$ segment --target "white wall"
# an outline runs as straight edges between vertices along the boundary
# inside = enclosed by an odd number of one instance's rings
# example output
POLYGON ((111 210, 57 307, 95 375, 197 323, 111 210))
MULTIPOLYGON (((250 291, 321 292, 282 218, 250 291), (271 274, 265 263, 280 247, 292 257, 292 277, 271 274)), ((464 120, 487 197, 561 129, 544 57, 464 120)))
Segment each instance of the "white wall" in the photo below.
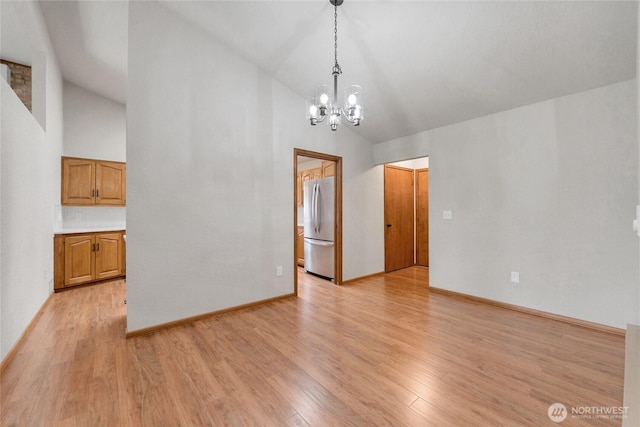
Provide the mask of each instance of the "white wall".
POLYGON ((638 323, 638 245, 630 227, 638 197, 638 156, 635 81, 629 81, 499 113, 376 145, 373 156, 378 163, 425 155, 430 157, 430 282, 433 286, 621 328, 628 323, 638 323), (443 221, 440 213, 446 209, 453 210, 453 221, 443 221), (510 271, 520 272, 520 284, 510 284, 510 271))
POLYGON ((0 81, 1 112, 0 117, 0 187, 0 291, 1 296, 0 329, 0 354, 3 359, 12 348, 52 291, 53 265, 53 221, 54 203, 60 199, 60 156, 62 152, 62 82, 60 72, 38 4, 34 2, 12 2, 2 1, 0 6, 2 14, 10 13, 20 20, 30 36, 33 49, 33 115, 26 109, 6 82, 0 81))
MULTIPOLYGON (((63 152, 65 156, 126 162, 126 110, 125 105, 111 100, 68 82, 64 82, 63 90, 64 110, 64 135, 63 152)), ((95 227, 126 228, 126 207, 82 207, 58 206, 60 221, 55 224, 58 230, 69 230, 95 227)))
POLYGON ((63 150, 65 156, 90 158, 126 162, 126 110, 125 105, 106 98, 68 82, 64 82, 64 146, 63 150))
POLYGON ((131 2, 129 6, 129 89, 127 111, 128 206, 127 211, 128 330, 132 331, 199 314, 292 293, 295 270, 293 248, 294 237, 293 210, 294 205, 293 148, 298 147, 343 157, 344 279, 381 271, 384 263, 382 229, 372 230, 367 212, 380 210, 382 203, 381 182, 371 182, 369 177, 373 164, 371 145, 344 126, 336 133, 323 126, 311 127, 301 118, 305 101, 225 47, 215 39, 155 4, 131 2), (275 277, 276 265, 284 266, 284 277, 275 277))

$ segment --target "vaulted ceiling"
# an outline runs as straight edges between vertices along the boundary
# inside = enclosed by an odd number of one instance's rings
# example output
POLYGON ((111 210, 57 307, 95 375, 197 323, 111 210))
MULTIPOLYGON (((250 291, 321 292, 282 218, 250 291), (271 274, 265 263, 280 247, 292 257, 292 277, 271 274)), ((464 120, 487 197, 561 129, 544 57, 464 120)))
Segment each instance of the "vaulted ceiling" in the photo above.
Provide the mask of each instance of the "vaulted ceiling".
MULTIPOLYGON (((636 74, 637 2, 633 1, 367 1, 347 0, 338 9, 338 60, 343 70, 339 85, 360 84, 364 88, 365 119, 357 131, 371 142, 385 141, 500 111, 634 78, 636 74)), ((164 7, 198 26, 304 98, 308 98, 317 85, 330 82, 333 63, 333 7, 328 0, 306 1, 264 1, 160 1, 164 7)), ((40 3, 66 80, 126 104, 127 60, 127 34, 128 20, 127 1, 42 1, 40 3)), ((304 120, 304 105, 301 101, 299 119, 304 120)))

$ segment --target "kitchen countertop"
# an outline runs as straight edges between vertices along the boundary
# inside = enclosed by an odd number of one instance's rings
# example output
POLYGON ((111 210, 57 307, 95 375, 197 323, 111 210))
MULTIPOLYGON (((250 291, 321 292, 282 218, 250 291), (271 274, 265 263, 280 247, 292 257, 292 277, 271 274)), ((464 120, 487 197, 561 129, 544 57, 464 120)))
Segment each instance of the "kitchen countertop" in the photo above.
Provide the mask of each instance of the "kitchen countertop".
POLYGON ((54 234, 65 234, 84 233, 99 232, 122 231, 126 231, 126 227, 118 226, 120 227, 102 227, 96 226, 94 227, 67 228, 54 229, 54 234))

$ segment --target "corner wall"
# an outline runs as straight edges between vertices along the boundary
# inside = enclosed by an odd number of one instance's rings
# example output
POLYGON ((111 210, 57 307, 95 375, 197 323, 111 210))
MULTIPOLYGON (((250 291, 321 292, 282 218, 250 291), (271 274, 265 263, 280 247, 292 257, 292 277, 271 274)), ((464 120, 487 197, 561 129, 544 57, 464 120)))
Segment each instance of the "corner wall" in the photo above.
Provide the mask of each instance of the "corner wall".
POLYGON ((374 158, 377 164, 409 158, 428 155, 430 160, 430 282, 433 286, 620 328, 639 321, 638 302, 639 253, 637 239, 630 227, 638 197, 638 159, 636 93, 634 80, 554 99, 375 145, 374 158), (520 284, 510 284, 510 271, 520 272, 520 284), (453 220, 445 221, 441 215, 443 210, 453 210, 453 220))
POLYGON ((58 64, 37 2, 8 2, 4 1, 0 3, 1 13, 12 13, 29 32, 34 55, 33 68, 33 116, 26 108, 4 80, 0 82, 1 113, 0 122, 0 236, 0 295, 0 354, 3 359, 18 340, 52 291, 53 265, 53 234, 54 204, 60 200, 60 165, 59 158, 62 152, 62 81, 58 64))
POLYGON ((304 119, 304 100, 204 32, 157 4, 130 2, 129 7, 129 90, 127 108, 128 205, 127 210, 127 329, 133 331, 184 318, 292 293, 295 271, 293 247, 294 237, 293 211, 294 207, 293 147, 343 156, 343 278, 347 279, 381 271, 384 265, 382 229, 370 231, 366 211, 381 212, 382 200, 381 182, 372 183, 368 176, 374 171, 371 144, 344 126, 336 133, 323 126, 310 127, 304 119), (283 266, 284 276, 275 277, 277 265, 283 266))

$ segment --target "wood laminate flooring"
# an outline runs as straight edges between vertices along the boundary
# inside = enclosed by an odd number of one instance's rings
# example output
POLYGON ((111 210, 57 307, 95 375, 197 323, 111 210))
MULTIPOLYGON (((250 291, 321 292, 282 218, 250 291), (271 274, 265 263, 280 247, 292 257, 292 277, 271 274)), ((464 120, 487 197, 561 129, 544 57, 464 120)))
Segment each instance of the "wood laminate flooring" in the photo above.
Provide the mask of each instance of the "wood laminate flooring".
MULTIPOLYGON (((622 407, 625 338, 428 291, 428 270, 416 267, 340 286, 300 273, 299 296, 216 316, 145 336, 125 339, 125 282, 116 281, 54 294, 1 378, 1 426, 473 426, 531 426, 556 425, 547 416, 548 407, 557 401, 568 407, 622 407)), ((621 425, 619 419, 569 417, 561 425, 621 425)))

